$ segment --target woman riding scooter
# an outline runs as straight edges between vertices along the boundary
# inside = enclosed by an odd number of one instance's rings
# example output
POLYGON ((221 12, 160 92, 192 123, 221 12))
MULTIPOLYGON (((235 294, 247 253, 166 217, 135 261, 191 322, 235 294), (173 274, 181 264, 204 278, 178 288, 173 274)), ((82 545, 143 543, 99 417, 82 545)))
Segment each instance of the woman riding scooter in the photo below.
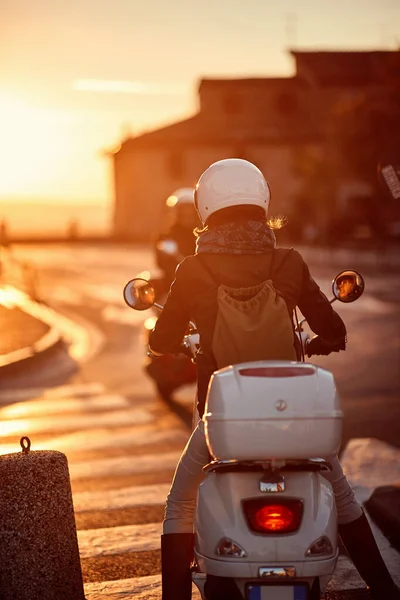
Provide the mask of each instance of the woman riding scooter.
MULTIPOLYGON (((150 337, 150 348, 156 354, 182 352, 181 345, 189 320, 195 321, 200 335, 201 350, 197 356, 198 376, 198 414, 203 415, 208 382, 217 365, 212 351, 213 337, 218 311, 217 288, 214 281, 231 288, 249 288, 269 279, 284 297, 290 316, 297 305, 317 336, 309 344, 309 355, 323 354, 346 349, 346 331, 344 323, 311 277, 307 266, 298 252, 276 248, 275 237, 267 216, 270 200, 269 186, 260 170, 250 162, 239 159, 227 159, 212 164, 200 177, 195 194, 195 205, 204 226, 198 233, 196 255, 188 257, 179 265, 163 311, 150 337)), ((162 559, 162 600, 191 600, 191 576, 189 568, 193 553, 193 520, 198 486, 203 478, 202 468, 209 460, 203 424, 200 420, 181 456, 167 500, 161 541, 162 559)), ((340 536, 358 571, 369 586, 374 600, 400 600, 400 595, 382 559, 365 515, 343 473, 338 458, 331 460, 333 470, 326 476, 331 483, 335 495, 340 536)), ((206 584, 212 587, 213 577, 206 584)))

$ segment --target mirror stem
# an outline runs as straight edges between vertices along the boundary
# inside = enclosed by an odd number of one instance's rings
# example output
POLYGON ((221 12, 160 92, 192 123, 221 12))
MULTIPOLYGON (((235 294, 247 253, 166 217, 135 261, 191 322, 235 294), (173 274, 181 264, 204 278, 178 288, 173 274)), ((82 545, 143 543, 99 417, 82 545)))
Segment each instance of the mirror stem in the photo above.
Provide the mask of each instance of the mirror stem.
POLYGON ((329 301, 331 304, 337 300, 337 299, 338 298, 334 297, 329 301))

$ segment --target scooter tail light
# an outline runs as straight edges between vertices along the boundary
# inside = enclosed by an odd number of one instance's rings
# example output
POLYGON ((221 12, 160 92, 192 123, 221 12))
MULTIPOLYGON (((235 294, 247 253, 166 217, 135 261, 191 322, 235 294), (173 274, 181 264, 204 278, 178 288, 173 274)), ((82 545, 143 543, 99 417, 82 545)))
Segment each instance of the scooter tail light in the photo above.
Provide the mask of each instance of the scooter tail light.
POLYGON ((297 499, 278 499, 268 500, 256 498, 243 501, 243 510, 249 527, 253 532, 268 534, 282 534, 293 533, 299 529, 301 523, 303 512, 303 504, 301 500, 297 499))
POLYGON ((322 536, 313 543, 308 549, 305 554, 308 557, 324 557, 333 555, 334 551, 332 544, 330 540, 327 536, 322 536))
POLYGON ((215 551, 218 556, 225 556, 233 558, 243 558, 247 557, 247 552, 238 544, 231 539, 225 537, 220 540, 217 545, 215 551))

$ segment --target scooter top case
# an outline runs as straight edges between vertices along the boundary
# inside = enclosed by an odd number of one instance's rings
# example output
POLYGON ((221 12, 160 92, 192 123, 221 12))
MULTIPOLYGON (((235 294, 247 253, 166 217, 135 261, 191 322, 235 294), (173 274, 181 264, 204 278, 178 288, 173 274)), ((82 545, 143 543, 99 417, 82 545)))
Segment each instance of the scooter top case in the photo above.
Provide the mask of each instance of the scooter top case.
POLYGON ((216 460, 306 459, 314 457, 328 458, 338 453, 341 440, 342 413, 333 376, 329 371, 307 363, 276 361, 260 361, 230 366, 215 372, 210 382, 204 417, 207 444, 211 454, 216 460))

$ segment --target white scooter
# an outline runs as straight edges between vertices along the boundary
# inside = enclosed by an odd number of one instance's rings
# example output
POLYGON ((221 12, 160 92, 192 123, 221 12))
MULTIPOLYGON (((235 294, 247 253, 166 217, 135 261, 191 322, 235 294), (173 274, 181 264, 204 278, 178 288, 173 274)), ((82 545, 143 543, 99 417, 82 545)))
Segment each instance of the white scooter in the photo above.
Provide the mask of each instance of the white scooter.
MULTIPOLYGON (((329 371, 305 362, 284 362, 261 361, 230 366, 215 372, 211 380, 203 419, 208 447, 213 461, 204 467, 205 479, 199 488, 195 521, 195 564, 193 568, 193 580, 205 600, 319 600, 334 571, 338 556, 336 506, 331 484, 320 474, 330 469, 329 458, 338 454, 341 438, 342 412, 333 376, 329 371)), ((333 301, 351 302, 360 297, 364 289, 364 281, 356 271, 344 271, 333 280, 333 301)), ((136 279, 128 283, 124 291, 125 300, 131 307, 142 310, 154 304, 154 294, 148 282, 136 279)), ((195 332, 185 338, 184 344, 195 352, 198 346, 198 336, 195 332)), ((297 333, 302 343, 303 352, 310 336, 301 330, 304 320, 297 324, 297 333)))

